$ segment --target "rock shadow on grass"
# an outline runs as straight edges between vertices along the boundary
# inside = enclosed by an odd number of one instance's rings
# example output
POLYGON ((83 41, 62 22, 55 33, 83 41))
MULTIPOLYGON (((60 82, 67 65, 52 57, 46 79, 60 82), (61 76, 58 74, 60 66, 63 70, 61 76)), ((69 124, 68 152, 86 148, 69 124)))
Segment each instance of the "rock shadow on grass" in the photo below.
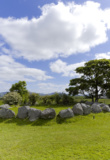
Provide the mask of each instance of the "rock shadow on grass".
POLYGON ((15 123, 17 125, 21 126, 26 125, 30 125, 31 123, 26 117, 26 119, 12 118, 13 119, 8 119, 3 122, 8 123, 15 123))
MULTIPOLYGON (((56 118, 56 123, 61 124, 66 122, 67 118, 61 118, 58 114, 56 118)), ((69 117, 68 119, 70 119, 69 117)))
POLYGON ((35 126, 42 126, 49 125, 47 126, 51 125, 51 122, 55 119, 39 119, 30 123, 32 124, 30 125, 35 126))
POLYGON ((15 118, 7 119, 1 119, 0 117, 0 123, 2 123, 2 122, 7 124, 14 123, 19 126, 27 125, 36 126, 43 126, 48 125, 48 126, 52 124, 51 122, 55 120, 53 119, 47 119, 49 120, 43 119, 39 119, 35 121, 31 122, 31 120, 30 122, 28 118, 24 119, 15 118))

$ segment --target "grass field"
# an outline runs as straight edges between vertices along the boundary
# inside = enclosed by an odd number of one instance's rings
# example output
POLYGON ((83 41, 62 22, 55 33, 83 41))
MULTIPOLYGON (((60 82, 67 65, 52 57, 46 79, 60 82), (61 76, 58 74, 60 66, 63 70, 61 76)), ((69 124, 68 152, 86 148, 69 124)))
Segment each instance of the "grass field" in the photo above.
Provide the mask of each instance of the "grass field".
MULTIPOLYGON (((91 114, 87 116, 76 116, 72 118, 64 120, 59 120, 61 119, 56 118, 52 120, 38 120, 34 122, 30 122, 27 120, 14 119, 10 119, 6 120, 0 119, 0 160, 109 160, 110 158, 110 113, 102 113, 98 114, 91 114), (92 117, 95 116, 95 119, 92 117)), ((57 107, 53 106, 57 113, 61 110, 68 108, 63 106, 57 107)), ((18 107, 13 107, 12 109, 17 114, 18 107)), ((39 107, 34 107, 43 110, 47 107, 41 106, 39 107)))

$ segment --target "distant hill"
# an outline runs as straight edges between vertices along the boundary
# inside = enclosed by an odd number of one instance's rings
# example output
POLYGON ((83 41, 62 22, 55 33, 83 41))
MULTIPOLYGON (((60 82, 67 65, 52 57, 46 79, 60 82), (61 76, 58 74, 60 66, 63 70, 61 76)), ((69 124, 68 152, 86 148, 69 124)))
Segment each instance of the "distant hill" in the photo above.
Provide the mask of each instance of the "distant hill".
MULTIPOLYGON (((54 95, 56 92, 51 92, 53 93, 37 93, 41 96, 50 95, 54 95)), ((61 94, 61 92, 57 92, 59 94, 61 94)))
MULTIPOLYGON (((52 92, 54 93, 45 93, 47 94, 42 93, 38 93, 40 96, 51 95, 55 94, 56 92, 52 92)), ((0 92, 0 97, 2 97, 7 93, 9 92, 0 92)), ((30 94, 34 92, 29 92, 30 94)), ((57 93, 61 94, 61 92, 59 92, 57 93)))
POLYGON ((0 97, 2 97, 7 93, 9 92, 0 92, 0 97))
MULTIPOLYGON (((52 95, 56 93, 57 92, 52 92, 54 93, 36 93, 39 94, 40 96, 51 95, 52 95)), ((35 93, 37 92, 31 92, 29 91, 30 94, 35 93)))

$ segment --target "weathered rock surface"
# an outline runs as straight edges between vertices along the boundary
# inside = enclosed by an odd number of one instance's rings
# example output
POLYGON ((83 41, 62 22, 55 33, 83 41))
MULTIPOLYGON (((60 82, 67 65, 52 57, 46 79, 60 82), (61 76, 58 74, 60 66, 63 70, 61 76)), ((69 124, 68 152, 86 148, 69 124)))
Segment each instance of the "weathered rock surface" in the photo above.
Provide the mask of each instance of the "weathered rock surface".
POLYGON ((86 115, 87 115, 91 113, 92 109, 90 105, 87 105, 83 103, 81 103, 81 105, 83 109, 83 114, 86 115))
POLYGON ((92 112, 94 113, 98 113, 102 112, 102 110, 99 104, 95 103, 91 106, 92 108, 92 112))
POLYGON ((29 108, 31 109, 28 109, 28 115, 29 121, 34 121, 40 118, 41 114, 41 111, 37 109, 33 108, 29 108))
POLYGON ((74 116, 74 114, 72 110, 73 109, 67 108, 69 109, 62 110, 59 112, 59 116, 62 118, 70 118, 74 116))
POLYGON ((51 119, 55 118, 56 114, 55 110, 52 108, 49 108, 45 109, 45 110, 41 112, 41 118, 44 119, 51 119))
POLYGON ((110 109, 108 105, 104 104, 100 106, 102 107, 102 110, 104 112, 110 112, 110 109))
POLYGON ((88 105, 92 105, 94 103, 92 102, 86 101, 85 104, 88 105))
POLYGON ((7 104, 2 104, 4 105, 0 105, 0 109, 5 108, 7 109, 11 107, 7 104))
POLYGON ((7 118, 5 119, 10 118, 11 118, 15 117, 15 113, 11 110, 4 108, 3 107, 0 111, 0 118, 7 118))
POLYGON ((77 103, 77 105, 76 103, 72 109, 74 114, 77 115, 83 115, 83 109, 80 103, 77 103))
POLYGON ((28 110, 31 108, 28 106, 23 106, 19 108, 18 107, 18 112, 17 117, 21 119, 24 119, 28 117, 28 110))

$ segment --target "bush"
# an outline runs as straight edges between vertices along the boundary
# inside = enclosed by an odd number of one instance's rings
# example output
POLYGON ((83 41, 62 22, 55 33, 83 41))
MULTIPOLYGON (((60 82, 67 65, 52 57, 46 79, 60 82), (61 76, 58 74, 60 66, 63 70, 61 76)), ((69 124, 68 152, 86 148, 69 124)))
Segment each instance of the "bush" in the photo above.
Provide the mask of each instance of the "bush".
POLYGON ((52 100, 50 95, 44 95, 46 96, 41 96, 41 100, 43 105, 48 105, 52 104, 52 101, 54 100, 52 100))
POLYGON ((71 96, 64 93, 62 93, 60 103, 64 105, 67 105, 74 104, 74 98, 71 96))
POLYGON ((31 93, 29 96, 29 102, 31 105, 35 105, 37 101, 39 98, 39 94, 35 93, 31 93))
POLYGON ((22 98, 19 93, 15 92, 11 92, 7 93, 5 96, 4 94, 3 101, 3 102, 7 104, 11 105, 15 104, 14 105, 20 104, 22 102, 22 98))
POLYGON ((61 94, 57 93, 56 92, 53 96, 54 98, 55 104, 60 104, 61 98, 61 94))

